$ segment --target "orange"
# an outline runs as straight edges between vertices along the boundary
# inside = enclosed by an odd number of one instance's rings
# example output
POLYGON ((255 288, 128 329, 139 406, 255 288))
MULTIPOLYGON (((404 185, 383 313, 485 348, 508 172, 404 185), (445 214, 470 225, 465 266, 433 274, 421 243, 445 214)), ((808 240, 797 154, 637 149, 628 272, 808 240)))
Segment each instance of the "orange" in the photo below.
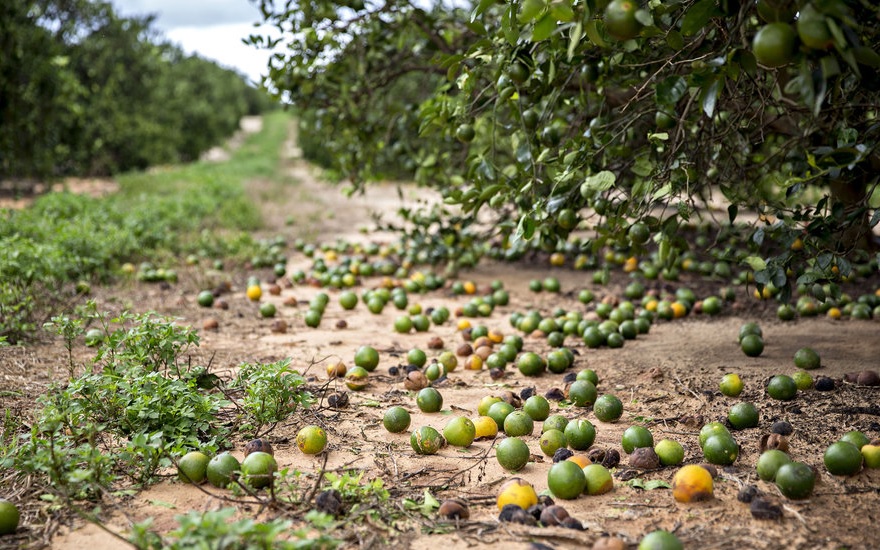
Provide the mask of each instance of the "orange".
POLYGON ((20 519, 20 513, 17 507, 12 503, 5 499, 0 498, 0 536, 7 535, 15 532, 18 527, 20 519))
POLYGON ((767 24, 758 31, 753 39, 752 50, 758 62, 768 67, 773 68, 786 65, 792 61, 796 52, 797 36, 789 24, 780 22, 767 24))
POLYGON ((817 10, 812 4, 807 4, 800 12, 796 24, 797 34, 801 41, 805 45, 809 48, 816 50, 825 50, 835 44, 824 15, 817 10))
POLYGON ((277 464, 273 456, 264 452, 255 452, 248 455, 241 464, 242 479, 249 485, 254 488, 261 488, 269 486, 273 480, 274 474, 277 469, 277 464))
POLYGON ((488 416, 481 416, 473 420, 473 423, 475 427, 475 439, 494 438, 498 432, 498 426, 492 418, 488 416))
POLYGON ((707 500, 713 498, 713 482, 712 477, 706 468, 698 465, 691 464, 684 466, 677 471, 673 479, 673 496, 676 501, 684 503, 707 500))
POLYGON ((619 40, 627 40, 638 36, 642 26, 640 22, 636 19, 636 13, 638 6, 636 2, 632 0, 613 0, 606 7, 604 13, 605 28, 611 36, 619 40))
POLYGON ((586 478, 583 469, 577 464, 571 461, 565 460, 556 463, 552 465, 548 472, 547 479, 548 489, 558 498, 568 500, 576 499, 584 490, 586 486, 586 478))
POLYGON ((671 304, 671 306, 673 313, 673 317, 677 319, 683 317, 687 314, 687 310, 685 306, 680 302, 676 301, 671 304))
POLYGON ((325 431, 317 426, 311 425, 303 428, 297 433, 296 439, 297 445, 303 453, 313 455, 321 453, 327 445, 327 436, 325 431))
POLYGON ((184 455, 178 462, 178 475, 180 480, 188 483, 199 484, 206 479, 207 467, 210 459, 204 454, 198 451, 193 451, 184 455))
POLYGON ((538 503, 538 497, 532 485, 521 478, 512 478, 503 485, 499 492, 496 503, 499 510, 508 504, 514 504, 525 510, 538 503))
POLYGON ((248 285, 246 292, 247 298, 253 301, 259 301, 262 296, 262 291, 260 285, 248 285))

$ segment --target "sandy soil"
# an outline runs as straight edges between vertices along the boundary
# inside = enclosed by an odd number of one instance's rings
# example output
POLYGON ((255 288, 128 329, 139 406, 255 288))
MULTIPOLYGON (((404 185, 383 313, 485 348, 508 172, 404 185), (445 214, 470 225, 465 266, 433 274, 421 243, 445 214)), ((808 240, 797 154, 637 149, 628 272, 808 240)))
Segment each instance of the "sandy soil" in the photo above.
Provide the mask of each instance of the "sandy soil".
MULTIPOLYGON (((304 304, 321 290, 308 286, 286 287, 277 297, 264 293, 291 327, 286 334, 276 334, 243 294, 248 273, 235 273, 228 311, 200 309, 195 301, 204 268, 181 266, 180 283, 166 289, 143 283, 96 290, 98 298, 110 308, 128 302, 169 315, 200 328, 208 315, 220 321, 217 331, 201 331, 201 343, 193 361, 213 360, 215 371, 230 372, 243 362, 272 361, 291 356, 295 366, 329 392, 346 391, 341 382, 328 382, 323 363, 308 367, 313 360, 330 357, 352 364, 355 350, 366 343, 380 350, 381 362, 365 392, 349 392, 350 406, 336 410, 324 406, 289 419, 269 433, 280 468, 294 468, 313 476, 323 468, 355 468, 395 489, 395 498, 419 498, 427 488, 438 498, 460 497, 470 504, 470 519, 456 524, 434 520, 402 522, 399 531, 372 530, 382 538, 350 538, 349 546, 391 546, 423 549, 443 547, 569 548, 589 546, 602 535, 618 536, 633 548, 644 534, 658 528, 674 530, 687 548, 876 548, 874 529, 880 516, 880 470, 866 471, 847 479, 829 475, 821 464, 824 448, 848 430, 861 429, 871 437, 880 437, 877 406, 880 390, 841 383, 833 392, 804 391, 794 402, 776 402, 765 397, 762 384, 773 374, 794 372, 792 355, 806 344, 820 351, 825 366, 817 373, 837 379, 847 372, 878 367, 880 325, 875 321, 834 321, 821 317, 782 324, 768 306, 751 302, 746 289, 739 289, 737 305, 715 318, 697 316, 653 325, 651 332, 617 349, 591 350, 573 340, 567 341, 577 355, 574 371, 589 367, 600 375, 599 393, 615 393, 624 403, 625 413, 617 423, 600 423, 589 409, 562 408, 553 402, 551 412, 592 421, 597 429, 596 445, 619 450, 622 430, 638 421, 646 421, 657 439, 674 438, 686 448, 685 462, 702 462, 697 437, 701 421, 718 420, 738 400, 752 401, 761 409, 761 427, 734 433, 743 450, 734 466, 718 470, 714 499, 700 504, 675 503, 668 489, 644 490, 625 484, 625 477, 671 481, 675 468, 632 472, 623 453, 613 492, 562 503, 587 530, 529 527, 498 522, 494 500, 500 483, 513 476, 497 465, 492 441, 476 441, 469 449, 445 448, 437 456, 416 456, 409 444, 409 434, 389 434, 381 424, 387 406, 401 404, 412 413, 412 429, 428 424, 441 430, 452 414, 475 417, 478 402, 484 395, 535 387, 539 394, 564 386, 560 374, 528 378, 510 370, 502 381, 492 381, 488 372, 455 370, 438 388, 445 399, 441 414, 419 413, 413 393, 404 390, 401 377, 388 374, 413 346, 426 349, 429 338, 439 336, 451 350, 462 341, 453 321, 424 333, 396 334, 391 327, 399 312, 389 305, 381 315, 371 315, 361 303, 353 312, 342 311, 332 290, 330 304, 319 328, 310 330, 303 322, 304 304), (820 474, 814 496, 804 501, 787 501, 774 486, 755 479, 759 440, 775 420, 788 420, 795 430, 790 439, 793 457, 817 467, 820 474), (783 517, 777 521, 755 520, 735 495, 744 484, 755 484, 783 507, 783 517), (326 427, 330 440, 326 458, 302 455, 294 440, 299 427, 316 422, 326 427), (767 345, 761 358, 747 358, 736 343, 737 328, 746 320, 760 320, 767 345), (747 388, 739 399, 724 398, 717 390, 718 379, 727 372, 740 372, 747 388), (299 306, 282 305, 293 295, 299 306), (347 329, 335 328, 339 320, 347 321, 347 329)), ((326 242, 377 238, 360 230, 372 226, 371 213, 391 215, 398 207, 422 199, 425 191, 388 184, 372 187, 366 195, 344 200, 337 189, 320 181, 314 169, 298 158, 296 148, 289 145, 291 184, 251 182, 248 190, 264 205, 269 233, 326 242)), ((479 322, 510 334, 509 313, 534 308, 548 313, 555 308, 589 310, 575 299, 578 289, 592 288, 598 296, 620 293, 628 278, 619 272, 608 287, 592 286, 588 273, 535 265, 512 265, 487 262, 461 277, 475 281, 482 292, 493 279, 501 279, 511 294, 511 303, 479 322), (563 283, 561 295, 531 294, 527 282, 553 274, 563 283)), ((211 510, 227 505, 220 496, 169 479, 112 506, 107 528, 124 534, 131 522, 151 518, 161 531, 175 527, 174 516, 190 510, 211 510)), ((67 359, 58 343, 8 351, 0 371, 0 390, 13 389, 24 397, 6 404, 22 414, 67 359)), ((122 541, 93 525, 75 521, 61 528, 52 548, 101 550, 122 547, 122 541)), ((540 454, 540 423, 526 439, 534 458, 518 475, 529 480, 539 492, 547 490, 546 473, 553 460, 540 454)), ((452 310, 468 301, 445 290, 409 298, 425 307, 445 305, 452 310)), ((550 351, 544 339, 528 335, 525 348, 542 353, 550 351)), ((303 255, 291 251, 289 270, 311 265, 303 255)), ((240 459, 246 440, 229 441, 240 459)), ((709 290, 716 285, 685 280, 681 283, 709 290)), ((379 285, 377 278, 361 281, 367 287, 379 285)), ((258 518, 273 517, 273 512, 263 510, 258 518)))

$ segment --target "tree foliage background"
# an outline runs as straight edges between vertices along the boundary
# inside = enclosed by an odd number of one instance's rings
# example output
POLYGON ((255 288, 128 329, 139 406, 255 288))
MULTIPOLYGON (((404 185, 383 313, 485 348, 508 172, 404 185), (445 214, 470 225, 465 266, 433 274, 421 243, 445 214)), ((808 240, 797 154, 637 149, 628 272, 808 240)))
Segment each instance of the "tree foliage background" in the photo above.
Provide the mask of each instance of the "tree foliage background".
MULTIPOLYGON (((848 275, 852 257, 872 248, 870 230, 879 220, 871 198, 880 179, 878 107, 880 103, 880 6, 869 0, 528 0, 417 3, 404 0, 306 0, 283 3, 255 0, 282 36, 285 55, 274 58, 269 75, 301 114, 303 148, 356 184, 403 173, 441 190, 447 204, 460 206, 468 222, 487 212, 497 214, 493 230, 512 242, 530 241, 548 249, 563 246, 572 230, 589 226, 597 234, 578 246, 591 251, 635 245, 627 230, 636 222, 647 224, 663 263, 674 254, 681 224, 694 221, 708 204, 723 204, 720 222, 735 222, 746 208, 757 214, 750 230, 756 253, 746 258, 759 283, 787 287, 792 267, 804 283, 848 275)), ((256 46, 274 46, 279 41, 254 35, 251 40, 256 46)))
POLYGON ((164 42, 152 27, 152 17, 128 18, 117 16, 109 2, 89 0, 14 0, 0 4, 0 180, 74 175, 104 175, 165 163, 191 160, 236 130, 242 115, 261 111, 270 105, 268 97, 247 83, 242 75, 195 56, 187 56, 175 46, 164 42))

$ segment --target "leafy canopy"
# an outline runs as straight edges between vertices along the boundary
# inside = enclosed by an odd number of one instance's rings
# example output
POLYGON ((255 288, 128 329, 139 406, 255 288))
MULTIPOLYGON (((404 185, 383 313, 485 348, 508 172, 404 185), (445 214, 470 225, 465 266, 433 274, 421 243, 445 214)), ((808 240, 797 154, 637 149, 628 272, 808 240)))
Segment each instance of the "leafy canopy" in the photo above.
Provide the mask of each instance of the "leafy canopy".
POLYGON ((441 190, 447 204, 456 205, 473 221, 479 212, 495 215, 493 229, 509 241, 528 240, 551 248, 566 240, 573 228, 589 226, 597 233, 581 246, 596 252, 605 246, 630 246, 626 231, 636 218, 648 223, 664 262, 675 251, 677 228, 712 206, 724 205, 730 223, 746 208, 758 213, 753 243, 778 245, 751 262, 763 281, 786 284, 785 269, 808 262, 810 280, 830 278, 832 266, 847 273, 849 264, 837 256, 866 246, 868 231, 878 220, 869 201, 879 175, 877 107, 880 103, 880 32, 876 23, 880 8, 868 0, 648 0, 542 0, 416 3, 406 1, 310 0, 278 7, 264 0, 258 2, 266 20, 281 33, 280 38, 250 37, 256 46, 286 46, 271 62, 269 79, 300 112, 304 147, 320 144, 321 160, 360 187, 367 180, 402 173, 441 190), (789 245, 802 236, 805 251, 793 259, 789 245))

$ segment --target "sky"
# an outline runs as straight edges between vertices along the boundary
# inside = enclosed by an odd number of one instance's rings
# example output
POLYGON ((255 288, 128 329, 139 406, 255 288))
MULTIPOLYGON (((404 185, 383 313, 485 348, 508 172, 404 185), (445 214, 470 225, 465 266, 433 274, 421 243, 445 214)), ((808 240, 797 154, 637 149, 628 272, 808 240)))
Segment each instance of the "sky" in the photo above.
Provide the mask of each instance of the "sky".
POLYGON ((261 20, 260 11, 249 0, 111 0, 119 15, 130 16, 156 14, 154 27, 163 33, 167 40, 180 46, 185 52, 213 60, 226 67, 236 69, 256 83, 265 72, 270 53, 242 43, 241 39, 253 34, 261 34, 260 30, 253 25, 261 20))

